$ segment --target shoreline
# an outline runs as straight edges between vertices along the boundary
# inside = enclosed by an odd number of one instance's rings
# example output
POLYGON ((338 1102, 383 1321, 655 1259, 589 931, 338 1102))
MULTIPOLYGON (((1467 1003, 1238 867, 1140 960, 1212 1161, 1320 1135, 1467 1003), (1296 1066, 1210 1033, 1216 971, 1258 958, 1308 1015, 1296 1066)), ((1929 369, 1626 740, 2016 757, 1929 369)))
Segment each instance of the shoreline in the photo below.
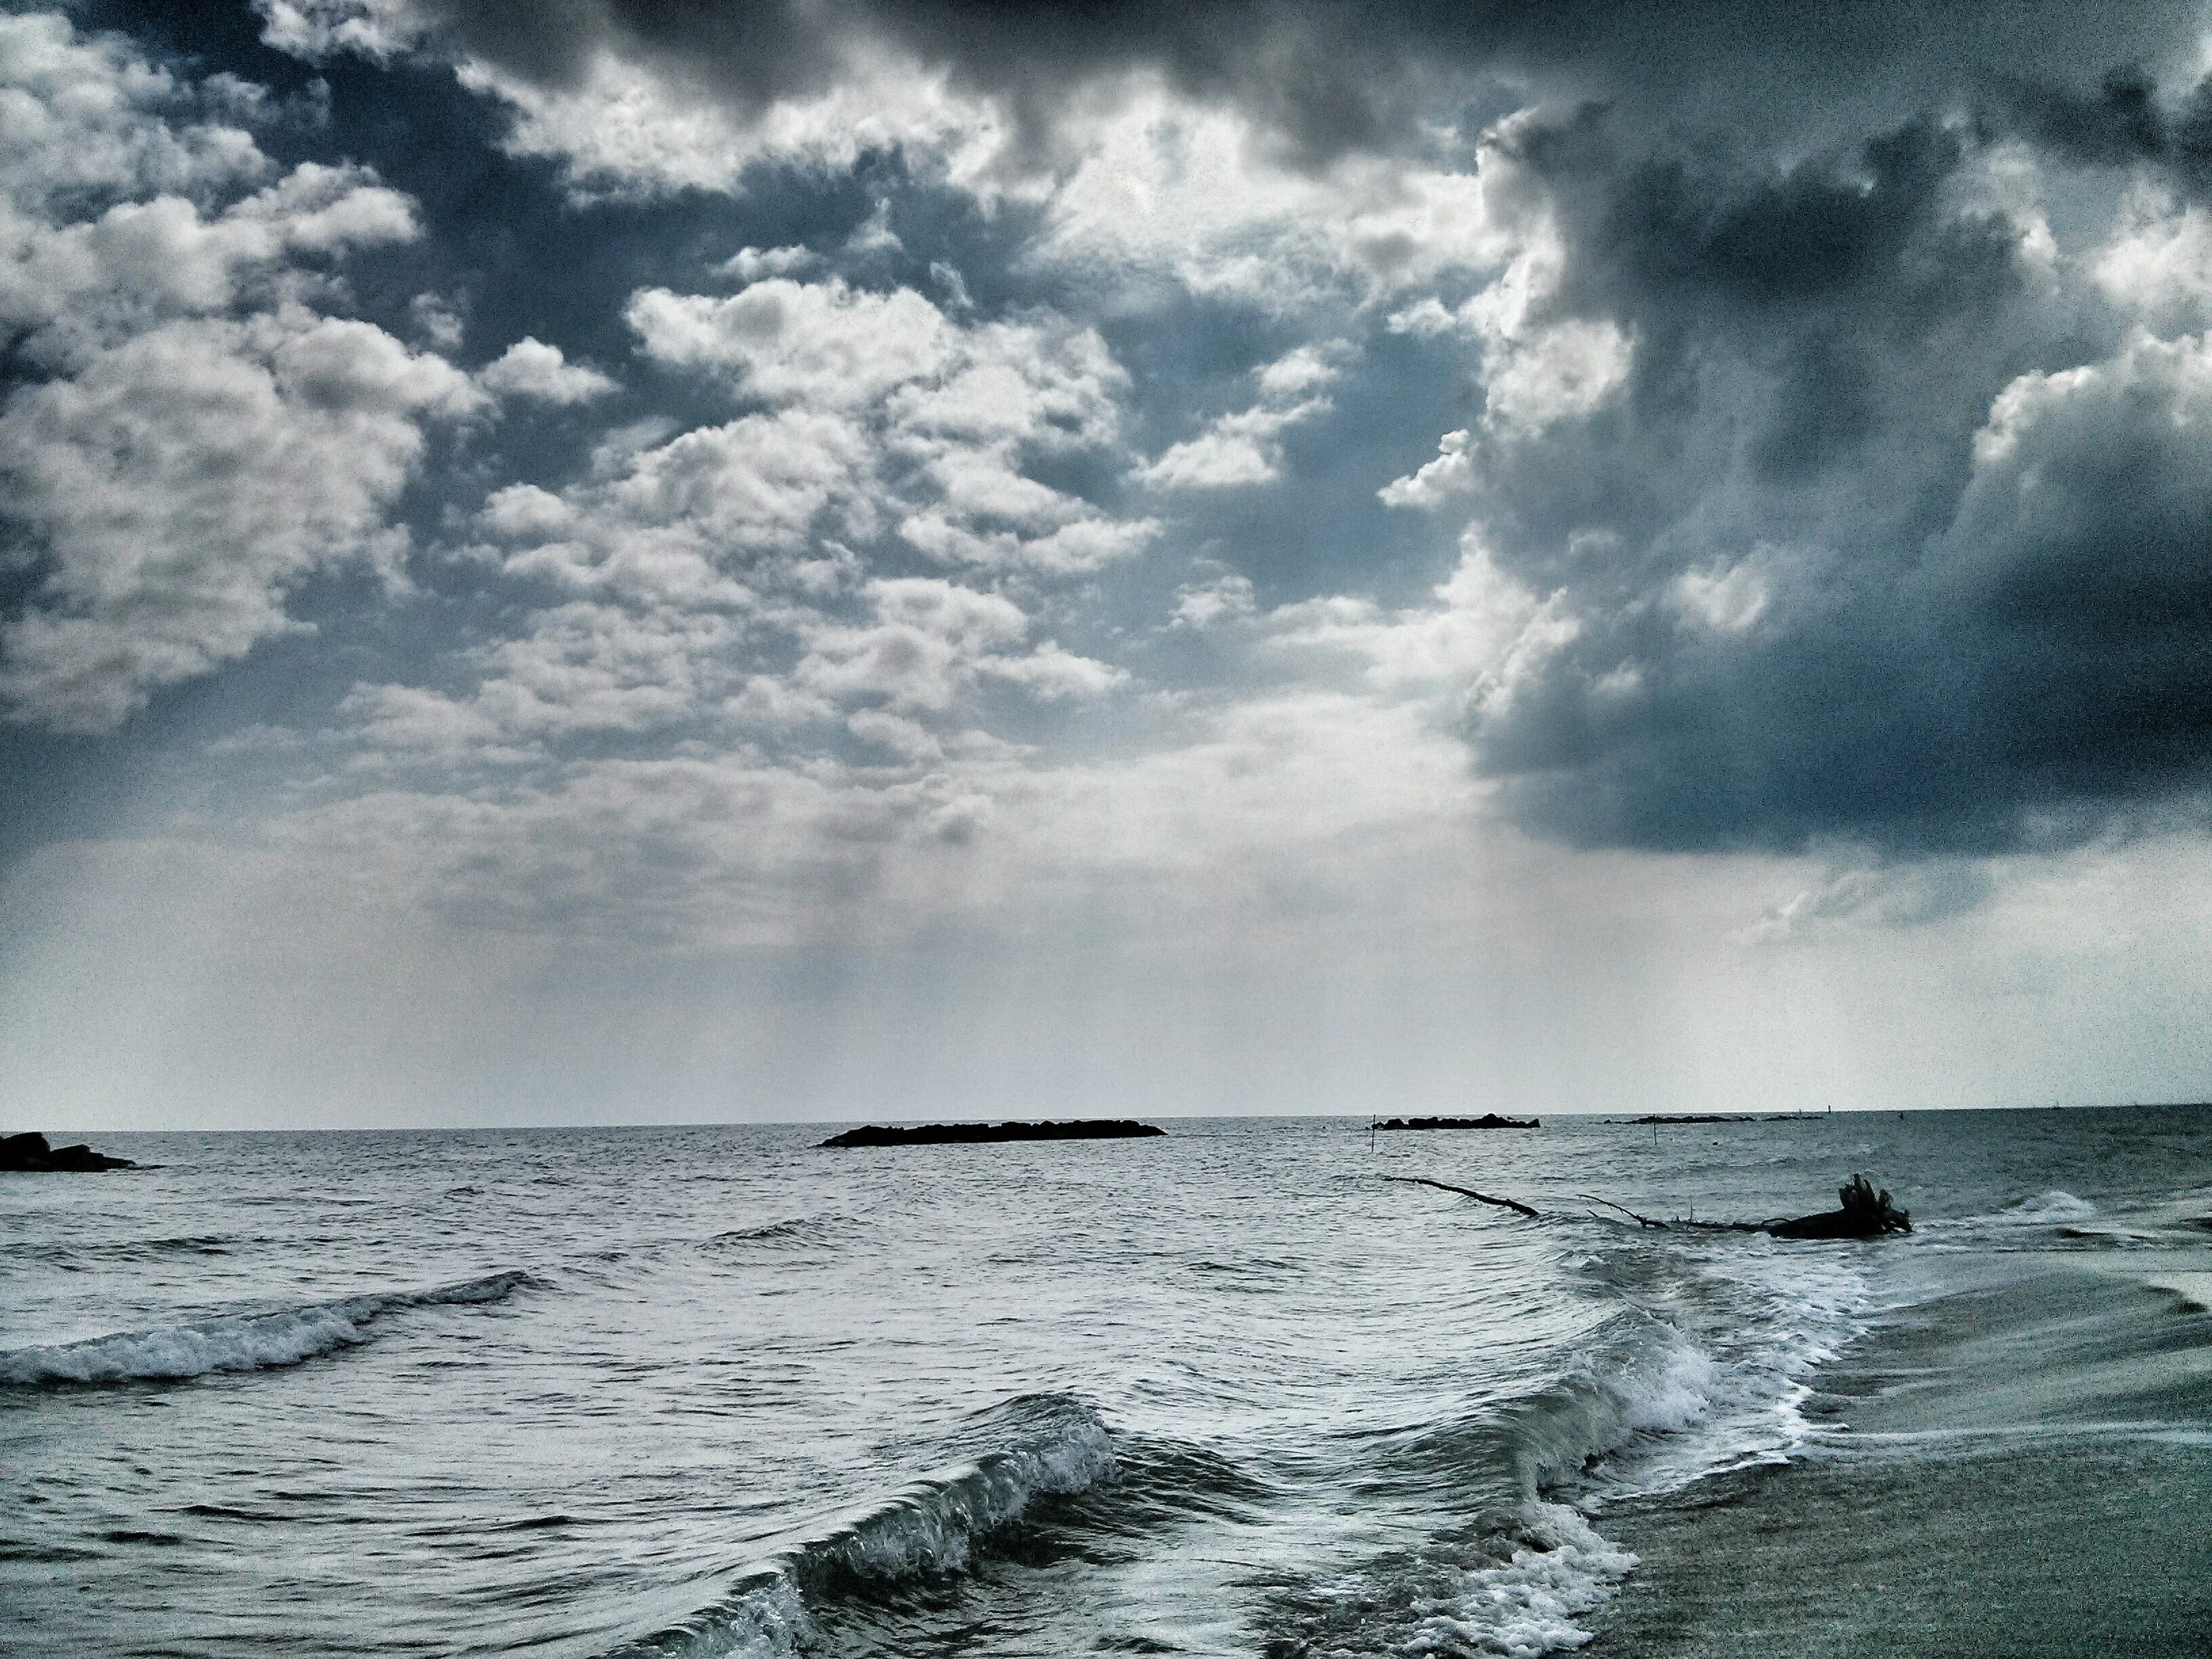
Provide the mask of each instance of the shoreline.
POLYGON ((1641 1560, 1607 1609, 1588 1620, 1595 1659, 2064 1659, 2087 1653, 2131 1659, 2212 1655, 2212 1539, 2197 1522, 2212 1503, 2212 1324, 2186 1301, 2081 1262, 2017 1258, 1978 1261, 1929 1298, 1896 1310, 1821 1369, 1804 1413, 1822 1436, 1788 1461, 1729 1471, 1667 1496, 1619 1500, 1592 1518, 1601 1534, 1641 1560))
POLYGON ((1667 1498, 1623 1502, 1596 1519, 1605 1535, 1641 1559, 1606 1613, 1592 1617, 1589 1655, 1640 1659, 2071 1659, 2088 1652, 2130 1659, 2212 1653, 2212 1557, 2197 1522, 2212 1496, 2212 1448, 2140 1441, 2118 1444, 2010 1446, 1934 1460, 1802 1461, 1730 1472, 1667 1498))

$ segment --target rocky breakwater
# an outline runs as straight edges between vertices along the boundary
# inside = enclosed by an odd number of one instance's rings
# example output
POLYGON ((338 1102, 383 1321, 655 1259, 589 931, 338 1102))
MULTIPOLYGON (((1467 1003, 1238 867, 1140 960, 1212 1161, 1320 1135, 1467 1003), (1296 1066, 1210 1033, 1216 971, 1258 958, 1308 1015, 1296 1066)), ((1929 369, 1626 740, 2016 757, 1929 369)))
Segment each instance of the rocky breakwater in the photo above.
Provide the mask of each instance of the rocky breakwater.
POLYGON ((818 1145, 831 1148, 879 1147, 915 1145, 1145 1138, 1164 1134, 1159 1127, 1127 1120, 1091 1120, 1066 1122, 1025 1123, 1022 1122, 936 1124, 890 1127, 868 1125, 831 1136, 818 1145))
POLYGON ((1478 1117, 1418 1116, 1376 1120, 1368 1126, 1370 1132, 1471 1130, 1475 1129, 1533 1129, 1541 1127, 1537 1118, 1517 1119, 1487 1112, 1478 1117))
POLYGON ((132 1160, 95 1152, 85 1143, 53 1147, 43 1134, 33 1132, 0 1136, 0 1172, 67 1172, 94 1171, 137 1167, 132 1160))

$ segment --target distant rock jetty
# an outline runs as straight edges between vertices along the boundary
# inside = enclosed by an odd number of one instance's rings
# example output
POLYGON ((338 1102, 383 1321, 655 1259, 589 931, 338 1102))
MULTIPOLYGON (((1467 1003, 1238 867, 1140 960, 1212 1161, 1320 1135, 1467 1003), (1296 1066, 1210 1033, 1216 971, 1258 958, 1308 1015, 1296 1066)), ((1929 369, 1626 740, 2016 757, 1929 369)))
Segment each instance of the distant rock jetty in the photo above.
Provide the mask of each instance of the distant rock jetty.
POLYGON ((1127 1120, 1099 1120, 1062 1122, 1024 1123, 1021 1122, 934 1124, 904 1127, 864 1126, 836 1134, 818 1144, 826 1148, 883 1147, 915 1145, 994 1143, 1016 1141, 1092 1139, 1157 1137, 1166 1133, 1157 1127, 1127 1120))
POLYGON ((53 1148, 42 1133, 25 1133, 0 1137, 0 1172, 58 1172, 94 1171, 137 1167, 132 1160, 94 1152, 84 1143, 53 1148))
POLYGON ((1419 1116, 1375 1121, 1368 1127, 1376 1132, 1492 1129, 1534 1129, 1540 1127, 1540 1119, 1518 1119, 1486 1113, 1479 1117, 1419 1116))

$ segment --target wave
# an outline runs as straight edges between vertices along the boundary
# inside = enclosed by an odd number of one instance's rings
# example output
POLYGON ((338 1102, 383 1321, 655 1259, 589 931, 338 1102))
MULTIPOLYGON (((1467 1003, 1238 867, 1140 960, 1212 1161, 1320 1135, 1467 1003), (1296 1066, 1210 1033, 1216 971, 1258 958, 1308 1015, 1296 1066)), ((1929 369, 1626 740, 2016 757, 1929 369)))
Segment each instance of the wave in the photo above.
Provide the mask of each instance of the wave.
POLYGON ((2095 1216, 2099 1212, 2096 1204, 2059 1188, 2051 1188, 2033 1198, 2013 1204, 1990 1219, 2033 1224, 2080 1220, 2095 1216))
POLYGON ((1602 1498, 1676 1491, 1711 1474, 1789 1458, 1814 1434, 1800 1409, 1812 1396, 1814 1373, 1868 1327, 1863 1315, 1870 1299, 1865 1273, 1848 1256, 1747 1237, 1706 1240, 1672 1249, 1653 1246, 1586 1263, 1621 1304, 1551 1387, 1530 1395, 1508 1413, 1521 1490, 1529 1497, 1569 1488, 1602 1498))
POLYGON ((226 1316, 143 1331, 112 1334, 68 1344, 0 1351, 0 1385, 25 1388, 185 1379, 219 1371, 244 1371, 286 1366, 369 1340, 368 1327, 388 1315, 410 1309, 452 1304, 478 1304, 500 1301, 533 1280, 524 1272, 511 1270, 474 1279, 418 1290, 368 1294, 252 1314, 226 1316))
POLYGON ((2096 1244, 2109 1242, 2096 1236, 2110 1228, 2100 1206, 2093 1201, 2056 1187, 1984 1212, 1947 1218, 1926 1217, 1917 1229, 1915 1247, 1939 1250, 2035 1250, 2049 1248, 2052 1238, 2096 1244))
POLYGON ((1496 1504, 1469 1528, 1371 1559, 1341 1574, 1285 1588, 1270 1607, 1285 1651, 1534 1656, 1577 1649, 1591 1638, 1580 1621, 1610 1601, 1638 1559, 1601 1534, 1582 1510, 1627 1497, 1671 1492, 1729 1468, 1787 1459, 1813 1437, 1800 1408, 1811 1396, 1813 1373, 1863 1328, 1867 1280, 1848 1260, 1760 1238, 1731 1237, 1607 1252, 1582 1261, 1601 1310, 1547 1384, 1425 1431, 1401 1447, 1422 1480, 1496 1504))
POLYGON ((1526 1400, 1510 1414, 1516 1472, 1524 1490, 1532 1493, 1556 1489, 1591 1472, 1610 1455, 1630 1449, 1639 1437, 1680 1431, 1708 1418, 1717 1369, 1710 1355, 1686 1342, 1671 1343, 1649 1358, 1622 1364, 1617 1358, 1579 1365, 1565 1380, 1526 1400))
POLYGON ((1497 1655, 1520 1659, 1580 1648, 1592 1638, 1576 1620, 1608 1603, 1638 1559, 1599 1535, 1577 1510, 1534 1498, 1510 1513, 1486 1515, 1474 1540, 1389 1553, 1328 1578, 1286 1585, 1268 1601, 1268 1651, 1405 1655, 1497 1655))
POLYGON ((1092 1407, 1068 1395, 1024 1395, 987 1414, 971 1438, 1001 1443, 965 1462, 910 1484, 885 1498, 783 1550, 740 1578, 729 1596, 678 1626, 617 1650, 617 1659, 775 1659, 819 1644, 819 1613, 856 1591, 911 1578, 962 1571, 998 1535, 1011 1532, 1041 1497, 1073 1495, 1118 1480, 1120 1471, 1109 1432, 1092 1407))
POLYGON ((835 1213, 791 1218, 715 1234, 704 1241, 705 1248, 718 1249, 751 1244, 775 1246, 815 1246, 832 1243, 862 1225, 857 1218, 835 1213))

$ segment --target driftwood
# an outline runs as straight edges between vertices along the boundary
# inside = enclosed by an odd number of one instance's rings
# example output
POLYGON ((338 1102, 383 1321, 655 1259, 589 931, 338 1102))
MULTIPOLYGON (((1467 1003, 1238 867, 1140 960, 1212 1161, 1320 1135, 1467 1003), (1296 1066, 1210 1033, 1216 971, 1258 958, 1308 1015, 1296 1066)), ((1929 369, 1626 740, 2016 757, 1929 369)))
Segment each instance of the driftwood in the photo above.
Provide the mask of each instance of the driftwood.
POLYGON ((1778 1237, 1802 1239, 1869 1238, 1911 1231, 1910 1212, 1895 1207, 1888 1190, 1876 1192, 1863 1174, 1856 1174, 1838 1191, 1840 1209, 1790 1219, 1762 1224, 1763 1230, 1778 1237))
MULTIPOLYGON (((1583 1200, 1620 1212, 1645 1229, 1664 1231, 1677 1227, 1702 1231, 1763 1233, 1779 1238, 1813 1240, 1875 1238, 1911 1231, 1910 1212, 1895 1206, 1887 1189, 1877 1193, 1863 1175, 1856 1173, 1838 1191, 1840 1209, 1795 1218, 1775 1218, 1758 1222, 1662 1221, 1596 1195, 1579 1194, 1583 1200)), ((1540 1218, 1540 1212, 1524 1203, 1421 1177, 1383 1176, 1388 1181, 1428 1186, 1509 1209, 1531 1218, 1540 1218)))
POLYGON ((1473 1189, 1423 1178, 1385 1176, 1383 1179, 1405 1184, 1421 1184, 1472 1198, 1486 1204, 1506 1208, 1532 1218, 1537 1218, 1540 1213, 1533 1207, 1514 1200, 1486 1194, 1473 1189))
POLYGON ((1589 1194, 1579 1194, 1583 1200, 1616 1210, 1637 1221, 1644 1229, 1667 1230, 1667 1223, 1641 1214, 1610 1200, 1589 1194))
POLYGON ((1855 1173, 1849 1182, 1838 1188, 1839 1209, 1794 1218, 1773 1218, 1756 1222, 1679 1222, 1675 1224, 1699 1230, 1768 1234, 1775 1237, 1802 1240, 1869 1239, 1912 1231, 1909 1212, 1896 1207, 1887 1190, 1876 1192, 1863 1174, 1855 1173))

